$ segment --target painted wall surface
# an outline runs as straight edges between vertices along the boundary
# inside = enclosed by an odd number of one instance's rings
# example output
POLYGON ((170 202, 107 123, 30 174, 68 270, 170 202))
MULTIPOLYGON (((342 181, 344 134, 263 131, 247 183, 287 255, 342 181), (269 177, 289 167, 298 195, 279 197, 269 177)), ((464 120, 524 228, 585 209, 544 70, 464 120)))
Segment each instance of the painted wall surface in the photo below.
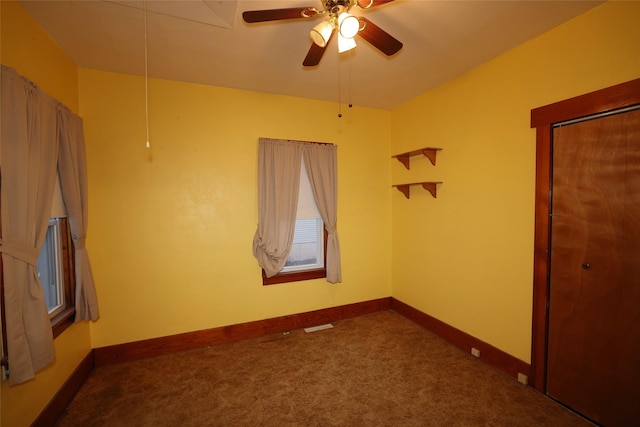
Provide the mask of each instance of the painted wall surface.
MULTIPOLYGON (((43 90, 77 113, 78 107, 77 68, 73 62, 37 25, 18 2, 1 1, 0 5, 1 9, 1 61, 3 65, 12 67, 35 83, 43 90)), ((20 385, 9 387, 7 381, 2 381, 0 402, 1 426, 26 426, 31 424, 79 363, 90 351, 90 331, 88 323, 79 323, 72 326, 55 339, 56 360, 54 364, 36 375, 36 379, 20 385)))
POLYGON ((392 181, 397 183, 427 180, 442 181, 436 200, 419 187, 413 191, 409 201, 398 191, 392 192, 392 295, 397 298, 526 362, 530 362, 533 262, 535 167, 535 131, 529 127, 531 109, 640 77, 640 2, 611 2, 603 5, 415 99, 392 112, 392 154, 427 146, 441 147, 435 168, 424 158, 412 158, 410 172, 395 160, 391 161, 392 181))
POLYGON ((83 359, 87 356, 90 350, 90 341, 89 337, 90 331, 88 323, 79 323, 71 326, 55 339, 56 360, 54 364, 37 373, 35 379, 19 385, 9 387, 7 381, 3 381, 2 388, 2 427, 29 426, 42 411, 83 359))
POLYGON ((20 4, 18 1, 1 1, 2 34, 0 54, 2 63, 15 69, 20 74, 28 78, 48 94, 62 103, 74 112, 78 112, 77 66, 71 59, 39 26, 20 4))
POLYGON ((88 243, 102 316, 91 328, 93 347, 97 347, 281 316, 390 296, 390 168, 389 163, 390 111, 353 108, 337 118, 337 104, 266 94, 155 79, 149 81, 150 150, 145 148, 145 97, 143 77, 80 69, 80 109, 85 125, 90 193, 88 243), (261 271, 252 253, 252 243, 257 224, 257 150, 259 137, 328 142, 338 144, 338 230, 342 255, 343 283, 330 285, 325 279, 267 286, 261 285, 261 271))
POLYGON ((336 118, 336 104, 153 79, 149 80, 150 150, 145 149, 144 81, 138 77, 77 68, 37 26, 17 2, 2 2, 2 63, 13 67, 84 117, 89 171, 89 226, 87 242, 100 301, 101 318, 96 324, 76 324, 56 339, 57 362, 31 382, 13 388, 2 383, 2 425, 29 425, 90 348, 250 321, 388 296, 392 295, 527 362, 530 356, 535 152, 535 132, 529 128, 530 109, 640 76, 640 2, 615 2, 605 4, 390 112, 355 108, 336 118), (335 285, 319 280, 263 287, 250 247, 257 222, 257 141, 260 136, 336 143, 339 147, 339 231, 342 253, 343 283, 335 285), (435 168, 424 158, 412 158, 410 172, 389 155, 425 146, 442 147, 435 168), (437 200, 416 186, 409 201, 389 184, 442 179, 437 200))

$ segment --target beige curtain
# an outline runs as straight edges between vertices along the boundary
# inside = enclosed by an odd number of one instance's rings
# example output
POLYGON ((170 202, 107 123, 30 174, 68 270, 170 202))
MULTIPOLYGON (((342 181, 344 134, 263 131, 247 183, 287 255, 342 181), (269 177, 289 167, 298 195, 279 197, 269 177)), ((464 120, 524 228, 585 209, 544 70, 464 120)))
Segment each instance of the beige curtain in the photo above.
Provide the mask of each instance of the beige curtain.
POLYGON ((2 237, 1 244, 4 278, 7 343, 10 366, 10 384, 17 384, 34 377, 35 372, 53 362, 55 357, 52 332, 43 292, 35 267, 47 231, 55 182, 57 153, 58 147, 56 120, 57 102, 45 94, 29 81, 21 77, 12 69, 3 66, 1 70, 2 125, 0 149, 0 159, 2 210, 2 237))
POLYGON ((316 203, 328 234, 326 267, 327 271, 327 281, 334 283, 341 283, 341 268, 339 242, 337 232, 337 147, 333 145, 284 140, 261 138, 259 142, 258 171, 258 206, 259 222, 253 245, 253 252, 268 278, 275 275, 285 266, 292 244, 295 225, 301 162, 303 157, 316 203))
POLYGON ((301 162, 301 145, 290 141, 261 138, 259 142, 258 161, 258 212, 259 220, 253 243, 253 253, 259 264, 264 269, 266 277, 271 277, 275 275, 284 267, 292 245, 295 225, 301 162))
POLYGON ((47 231, 56 179, 56 164, 61 182, 63 199, 67 210, 75 250, 76 286, 76 321, 98 319, 99 313, 94 283, 85 243, 87 224, 87 183, 82 120, 57 101, 47 95, 27 79, 20 76, 12 69, 2 65, 2 128, 0 150, 0 162, 2 209, 2 238, 0 242, 3 264, 8 357, 10 365, 9 384, 21 383, 34 377, 35 372, 53 362, 55 358, 51 325, 42 288, 35 267, 47 231))
POLYGON ((87 184, 85 150, 82 119, 65 109, 59 109, 60 141, 58 165, 63 197, 69 219, 70 229, 75 250, 76 304, 76 322, 87 320, 98 320, 99 312, 95 286, 88 255, 85 245, 88 212, 87 205, 87 184))
POLYGON ((325 225, 328 234, 326 267, 327 273, 327 281, 334 283, 341 283, 341 267, 339 241, 337 231, 337 146, 333 145, 311 144, 304 144, 303 150, 305 165, 315 199, 316 205, 325 225))

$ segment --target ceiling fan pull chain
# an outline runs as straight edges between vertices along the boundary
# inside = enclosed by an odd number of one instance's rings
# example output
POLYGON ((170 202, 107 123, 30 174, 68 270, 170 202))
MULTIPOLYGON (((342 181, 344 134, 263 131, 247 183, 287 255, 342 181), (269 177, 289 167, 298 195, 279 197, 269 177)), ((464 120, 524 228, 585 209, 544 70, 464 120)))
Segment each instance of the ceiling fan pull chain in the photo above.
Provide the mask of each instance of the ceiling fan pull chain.
POLYGON ((341 85, 342 81, 341 76, 341 71, 340 54, 338 53, 337 63, 338 71, 338 105, 339 109, 338 118, 342 118, 341 105, 341 85))
POLYGON ((353 107, 352 100, 352 93, 351 89, 352 85, 352 65, 351 67, 352 59, 352 52, 351 49, 348 53, 349 57, 348 58, 348 96, 349 102, 348 107, 351 108, 353 107))
POLYGON ((341 106, 341 86, 340 69, 340 65, 338 61, 338 68, 339 66, 338 75, 339 75, 338 82, 338 105, 339 109, 338 114, 338 118, 340 118, 342 117, 341 106))

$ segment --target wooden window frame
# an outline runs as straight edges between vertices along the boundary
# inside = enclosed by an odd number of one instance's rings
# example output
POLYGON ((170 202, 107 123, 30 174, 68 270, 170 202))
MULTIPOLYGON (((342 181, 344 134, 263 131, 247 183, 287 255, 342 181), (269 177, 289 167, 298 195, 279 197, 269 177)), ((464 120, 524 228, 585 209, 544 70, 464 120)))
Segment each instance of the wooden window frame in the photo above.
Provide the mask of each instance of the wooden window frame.
POLYGON ((60 222, 60 231, 62 255, 62 262, 64 286, 64 309, 51 319, 51 324, 54 338, 58 336, 74 322, 75 318, 75 291, 76 287, 75 272, 75 251, 72 240, 68 218, 59 218, 60 222))
POLYGON ((552 161, 552 132, 554 124, 629 107, 640 105, 640 78, 631 81, 531 110, 531 127, 536 129, 536 179, 535 204, 534 261, 532 327, 531 368, 530 385, 542 393, 546 393, 546 364, 549 296, 550 240, 550 212, 552 161))

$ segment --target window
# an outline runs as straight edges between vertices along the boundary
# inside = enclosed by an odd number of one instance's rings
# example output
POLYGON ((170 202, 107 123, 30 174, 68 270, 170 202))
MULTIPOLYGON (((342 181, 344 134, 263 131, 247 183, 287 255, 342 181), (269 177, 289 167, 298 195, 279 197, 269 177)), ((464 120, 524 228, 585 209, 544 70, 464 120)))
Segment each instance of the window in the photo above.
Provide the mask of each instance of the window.
POLYGON ((287 272, 300 271, 322 268, 324 267, 324 224, 321 218, 298 218, 296 222, 292 247, 285 266, 282 270, 283 273, 287 272))
POLYGON ((304 161, 301 164, 299 192, 293 242, 289 256, 282 271, 275 276, 268 278, 263 274, 263 285, 322 278, 326 276, 325 260, 326 256, 326 233, 323 221, 316 205, 304 161))
POLYGON ((69 227, 67 218, 51 218, 43 246, 42 246, 36 266, 37 271, 44 290, 45 299, 53 330, 54 336, 57 336, 73 322, 73 316, 75 312, 74 300, 75 294, 75 280, 73 264, 73 246, 70 236, 69 227))
POLYGON ((323 278, 330 283, 341 283, 340 251, 337 230, 337 148, 334 144, 264 138, 260 138, 258 146, 258 226, 253 239, 252 252, 262 270, 263 284, 269 284, 323 278), (298 248, 291 254, 295 236, 295 247, 311 251, 311 256, 296 259, 298 248))
POLYGON ((59 177, 57 177, 54 191, 51 216, 45 239, 36 264, 36 269, 43 287, 46 303, 53 330, 54 336, 59 335, 68 325, 72 323, 75 312, 75 285, 74 252, 69 225, 60 187, 59 177))
POLYGON ((50 220, 44 243, 41 249, 36 266, 40 280, 44 290, 45 299, 50 318, 55 317, 64 307, 64 271, 62 261, 63 256, 61 243, 60 218, 52 218, 50 220))

